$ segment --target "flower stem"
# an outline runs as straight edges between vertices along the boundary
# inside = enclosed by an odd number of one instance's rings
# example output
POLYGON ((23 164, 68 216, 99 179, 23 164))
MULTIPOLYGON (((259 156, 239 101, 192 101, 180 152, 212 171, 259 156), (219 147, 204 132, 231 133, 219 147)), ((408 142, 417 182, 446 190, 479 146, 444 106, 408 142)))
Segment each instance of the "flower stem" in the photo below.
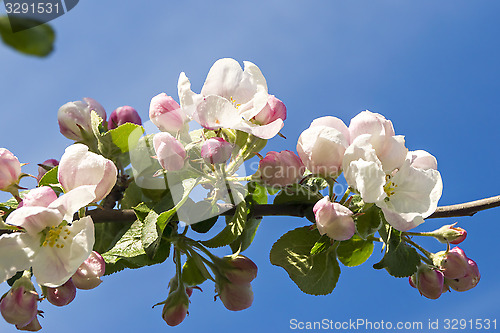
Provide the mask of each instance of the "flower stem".
POLYGON ((402 238, 408 243, 410 244, 419 250, 423 253, 429 258, 433 257, 432 256, 432 253, 431 253, 407 237, 402 238))

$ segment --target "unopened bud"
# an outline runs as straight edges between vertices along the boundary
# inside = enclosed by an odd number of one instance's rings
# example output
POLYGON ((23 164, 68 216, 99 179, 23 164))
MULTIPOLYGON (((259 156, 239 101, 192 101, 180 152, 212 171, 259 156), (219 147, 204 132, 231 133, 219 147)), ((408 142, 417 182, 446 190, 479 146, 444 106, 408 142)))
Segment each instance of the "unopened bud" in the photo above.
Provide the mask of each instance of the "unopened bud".
POLYGON ((182 144, 174 137, 169 133, 165 132, 161 132, 156 134, 153 139, 153 143, 157 158, 160 164, 165 170, 170 171, 176 171, 181 169, 184 167, 186 156, 186 151, 182 144))
POLYGON ((254 118, 256 122, 262 125, 268 124, 278 119, 285 120, 287 115, 286 107, 282 101, 277 98, 273 95, 269 95, 268 101, 266 105, 254 118))
POLYGON ((83 98, 82 101, 75 101, 64 104, 58 111, 58 121, 61 134, 70 139, 77 141, 84 141, 85 138, 82 135, 82 131, 90 133, 92 132, 91 117, 91 112, 94 111, 104 120, 106 120, 106 113, 103 107, 98 102, 91 98, 83 98))
POLYGON ((245 256, 241 255, 235 256, 237 257, 229 256, 223 258, 224 261, 229 264, 229 268, 224 271, 226 277, 231 283, 238 284, 244 284, 249 283, 255 279, 257 275, 258 269, 257 265, 251 260, 245 256))
POLYGON ((443 273, 424 264, 422 264, 418 269, 417 273, 414 276, 413 281, 420 293, 424 296, 431 299, 436 299, 440 297, 443 291, 444 277, 443 273))
POLYGON ((95 288, 101 284, 101 278, 105 272, 105 262, 101 255, 94 250, 90 255, 88 259, 83 262, 72 277, 72 280, 76 288, 80 289, 89 290, 95 288))
POLYGON ((139 125, 142 125, 142 121, 137 111, 133 107, 129 106, 121 106, 116 109, 111 113, 110 118, 108 124, 108 129, 114 129, 125 123, 131 123, 139 125))
POLYGON ((4 148, 0 148, 0 190, 5 191, 10 191, 10 189, 18 184, 21 174, 21 165, 17 157, 13 155, 10 151, 4 148))
POLYGON ((439 240, 440 242, 445 243, 458 244, 462 242, 466 238, 467 234, 466 230, 459 227, 455 227, 456 223, 449 225, 445 225, 435 231, 431 232, 432 236, 439 240))
POLYGON ((165 94, 166 93, 162 93, 152 98, 150 105, 149 114, 151 120, 161 131, 175 134, 183 129, 187 120, 187 117, 179 105, 172 97, 165 94))
POLYGON ((225 163, 231 156, 233 148, 232 144, 219 137, 214 137, 209 139, 204 142, 201 148, 201 155, 205 162, 209 164, 225 163))
POLYGON ((228 310, 235 311, 240 311, 248 308, 252 305, 254 296, 253 293, 252 288, 250 283, 237 284, 233 283, 225 283, 221 282, 216 285, 219 295, 219 296, 224 305, 228 310))
POLYGON ((467 274, 468 266, 468 259, 463 250, 458 247, 455 247, 448 252, 443 251, 436 253, 433 257, 434 264, 440 268, 446 278, 450 279, 454 279, 463 277, 467 274))
POLYGON ((16 327, 17 329, 23 331, 29 331, 34 332, 38 331, 42 329, 42 327, 39 322, 37 316, 35 316, 35 318, 27 325, 20 327, 22 326, 16 325, 16 327))
POLYGON ((259 167, 255 177, 260 179, 260 181, 268 186, 285 186, 296 183, 301 179, 305 171, 305 166, 297 155, 293 152, 288 150, 278 152, 272 151, 267 153, 265 157, 259 162, 259 167))
POLYGON ((76 288, 71 278, 66 282, 66 283, 60 286, 55 288, 51 288, 47 287, 45 293, 46 299, 52 304, 56 306, 63 306, 67 305, 73 301, 76 295, 76 288))
POLYGON ((176 326, 180 324, 185 318, 188 313, 189 303, 189 295, 187 294, 185 289, 176 289, 170 293, 165 302, 163 309, 162 316, 166 323, 170 326, 176 326))
POLYGON ((355 224, 352 216, 353 212, 346 207, 338 203, 331 202, 329 197, 325 196, 314 205, 313 212, 315 215, 316 225, 318 230, 321 235, 325 234, 333 240, 348 240, 355 234, 355 224))
POLYGON ((459 278, 451 279, 446 279, 446 284, 451 288, 457 291, 462 292, 471 289, 477 285, 481 277, 478 268, 477 264, 472 259, 468 259, 467 264, 467 270, 465 276, 459 278))
POLYGON ((22 327, 27 325, 37 316, 37 303, 39 298, 30 280, 23 277, 16 281, 11 289, 1 301, 0 304, 0 311, 5 320, 9 323, 22 327))

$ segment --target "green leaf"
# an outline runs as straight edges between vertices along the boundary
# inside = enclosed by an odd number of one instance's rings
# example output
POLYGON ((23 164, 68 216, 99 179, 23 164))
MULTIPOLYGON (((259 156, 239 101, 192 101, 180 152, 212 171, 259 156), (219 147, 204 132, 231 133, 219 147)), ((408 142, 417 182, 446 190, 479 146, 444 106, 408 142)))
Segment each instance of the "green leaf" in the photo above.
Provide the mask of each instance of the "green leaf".
POLYGON ((309 177, 301 184, 307 186, 310 190, 314 192, 318 192, 328 187, 328 183, 326 180, 321 177, 309 177))
POLYGON ((356 226, 356 230, 360 237, 367 240, 367 237, 372 235, 379 230, 382 225, 384 220, 382 211, 378 206, 373 205, 365 212, 361 212, 364 214, 356 217, 355 222, 356 226))
POLYGON ((307 226, 292 230, 283 235, 272 247, 270 255, 271 264, 284 268, 290 277, 304 293, 315 295, 327 295, 333 291, 340 276, 340 269, 335 254, 334 247, 315 255, 311 255, 311 250, 320 237, 318 230, 310 230, 307 226))
POLYGON ((196 260, 191 257, 189 257, 186 261, 183 266, 182 273, 182 279, 184 283, 190 286, 196 286, 201 284, 207 280, 206 273, 207 269, 203 263, 202 264, 201 271, 196 260))
POLYGON ((215 248, 225 246, 230 244, 233 242, 242 234, 245 227, 247 216, 246 202, 244 200, 236 206, 235 213, 224 229, 211 239, 201 243, 206 246, 211 248, 215 248))
POLYGON ((94 223, 95 235, 95 241, 93 249, 99 253, 104 253, 110 250, 120 239, 126 231, 130 229, 132 223, 118 223, 112 222, 108 223, 104 222, 104 223, 94 223))
POLYGON ((144 266, 157 264, 163 262, 168 258, 170 251, 170 243, 164 238, 162 238, 156 256, 152 259, 146 255, 141 239, 142 235, 143 223, 139 220, 134 222, 117 243, 108 251, 102 254, 107 264, 106 267, 106 275, 108 275, 122 270, 126 268, 139 268, 144 266))
POLYGON ((380 269, 385 268, 390 275, 397 277, 408 277, 415 273, 420 263, 420 257, 417 251, 413 248, 401 241, 401 234, 402 233, 388 226, 387 234, 383 227, 380 231, 381 237, 386 241, 386 251, 384 256, 380 262, 373 265, 374 269, 380 269))
POLYGON ((323 197, 320 193, 311 191, 308 187, 303 185, 297 184, 292 184, 294 185, 288 186, 281 190, 279 194, 274 198, 274 204, 293 203, 303 203, 305 204, 310 203, 314 203, 323 198, 323 197))
POLYGON ((322 235, 320 239, 316 242, 311 250, 310 254, 313 255, 319 254, 320 253, 328 249, 332 244, 331 239, 325 234, 326 235, 322 235))
POLYGON ((246 200, 252 204, 266 204, 268 199, 267 192, 266 188, 256 182, 251 182, 247 184, 248 188, 249 193, 246 199, 246 200))
POLYGON ((130 209, 138 205, 145 200, 144 196, 141 189, 135 182, 131 182, 125 191, 121 200, 120 203, 122 209, 130 209))
POLYGON ((259 226, 263 218, 249 218, 246 222, 242 233, 235 241, 230 244, 234 254, 238 250, 241 252, 246 250, 252 243, 254 239, 259 226))
POLYGON ((123 153, 127 153, 131 149, 135 148, 140 138, 144 133, 144 128, 140 125, 135 124, 131 123, 125 123, 114 129, 110 130, 104 134, 104 137, 110 137, 113 144, 123 153))
POLYGON ((0 19, 0 36, 5 44, 22 53, 42 57, 46 57, 53 51, 55 38, 55 33, 51 26, 47 24, 36 25, 41 22, 28 18, 23 18, 15 16, 11 16, 10 19, 6 16, 2 16, 0 19), (13 33, 11 28, 11 24, 21 29, 24 27, 32 27, 32 28, 13 33))
POLYGON ((188 211, 189 217, 187 218, 191 221, 202 219, 202 221, 190 224, 191 229, 196 232, 201 233, 207 233, 215 224, 219 217, 217 207, 206 201, 202 201, 195 203, 190 211, 188 211))
POLYGON ((143 247, 145 251, 149 258, 153 259, 155 256, 159 245, 163 230, 160 231, 157 225, 157 220, 159 215, 152 209, 148 214, 144 220, 144 223, 141 234, 141 239, 143 247))
POLYGON ((340 261, 346 266, 351 267, 360 265, 366 261, 370 257, 373 252, 374 247, 373 242, 367 241, 362 239, 358 236, 354 235, 350 240, 342 241, 337 248, 337 256, 340 261))
POLYGON ((55 167, 45 173, 42 177, 39 182, 39 186, 48 186, 53 184, 57 184, 59 183, 58 178, 58 166, 55 167))

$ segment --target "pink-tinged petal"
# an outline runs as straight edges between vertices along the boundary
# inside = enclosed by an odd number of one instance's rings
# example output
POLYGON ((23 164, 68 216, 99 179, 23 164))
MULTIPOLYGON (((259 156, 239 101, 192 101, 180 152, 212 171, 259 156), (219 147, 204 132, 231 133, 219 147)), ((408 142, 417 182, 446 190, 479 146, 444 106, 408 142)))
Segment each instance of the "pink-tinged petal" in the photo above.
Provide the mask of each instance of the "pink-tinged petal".
POLYGON ((258 125, 245 121, 244 122, 245 126, 240 126, 239 128, 235 127, 234 129, 239 129, 243 131, 247 132, 257 137, 268 140, 276 136, 284 125, 283 119, 277 119, 269 124, 263 125, 258 125))
POLYGON ((382 207, 383 214, 388 223, 396 229, 400 231, 407 231, 414 228, 419 225, 425 222, 421 215, 413 214, 402 214, 385 207, 382 207))
POLYGON ((24 197, 22 201, 22 206, 25 207, 37 206, 42 207, 48 207, 50 203, 51 203, 57 199, 57 195, 52 189, 51 187, 45 186, 41 186, 43 187, 36 188, 29 191, 24 197))
POLYGON ((71 226, 64 227, 59 238, 53 246, 38 244, 39 249, 33 261, 33 272, 39 284, 49 287, 54 288, 62 285, 75 273, 78 268, 89 256, 92 251, 95 239, 94 236, 94 226, 91 217, 88 216, 74 222, 71 226), (68 236, 64 239, 64 235, 68 236))
POLYGON ((180 106, 172 97, 165 94, 164 92, 151 99, 149 114, 151 120, 161 131, 165 131, 174 134, 183 129, 188 118, 184 113, 180 106))
POLYGON ((406 159, 407 154, 408 150, 405 146, 404 136, 389 136, 385 138, 384 147, 381 151, 376 149, 378 157, 382 164, 383 168, 386 173, 391 173, 392 171, 401 167, 406 159))
POLYGON ((0 148, 0 190, 6 190, 12 185, 18 183, 21 172, 21 165, 17 157, 13 155, 10 151, 4 148, 0 148))
POLYGON ((181 143, 174 137, 170 133, 166 132, 162 132, 156 134, 153 139, 153 144, 155 151, 157 155, 158 161, 163 168, 168 171, 175 171, 179 170, 183 168, 185 163, 186 153, 185 149, 181 143))
POLYGON ((212 66, 207 76, 201 91, 201 94, 205 96, 212 95, 217 95, 229 99, 233 96, 234 97, 236 90, 240 84, 243 76, 243 70, 236 60, 229 58, 224 58, 216 61, 212 66))
POLYGON ((326 117, 322 117, 314 119, 310 126, 310 127, 323 126, 335 128, 343 134, 345 139, 350 143, 350 135, 348 127, 345 124, 342 120, 336 117, 330 116, 324 116, 326 117))
POLYGON ((410 163, 412 167, 426 170, 428 169, 432 169, 437 170, 437 161, 435 157, 429 153, 423 150, 415 150, 417 151, 412 151, 408 152, 407 158, 410 160, 410 163))
POLYGON ((84 207, 94 201, 95 197, 95 185, 84 185, 76 188, 61 196, 56 200, 49 205, 49 208, 55 209, 59 211, 63 218, 58 222, 60 223, 63 219, 70 223, 73 219, 73 216, 79 209, 84 207))
POLYGON ((241 104, 239 111, 242 117, 247 120, 251 119, 261 112, 268 103, 269 96, 266 81, 259 68, 254 64, 248 61, 244 61, 244 70, 242 79, 233 97, 236 102, 241 104))
POLYGON ((36 207, 22 207, 15 210, 7 217, 6 222, 8 224, 23 227, 29 235, 34 235, 45 229, 47 227, 57 226, 63 220, 63 216, 58 209, 34 206, 36 207))
POLYGON ((390 137, 395 135, 394 129, 391 121, 387 120, 385 117, 380 114, 371 112, 367 110, 363 111, 351 119, 349 127, 350 137, 351 143, 359 136, 365 134, 369 134, 375 137, 384 136, 390 137))
POLYGON ((35 252, 28 246, 25 240, 31 236, 21 233, 13 233, 11 234, 4 234, 0 236, 0 283, 2 283, 16 274, 17 271, 29 269, 31 265, 31 260, 35 252))

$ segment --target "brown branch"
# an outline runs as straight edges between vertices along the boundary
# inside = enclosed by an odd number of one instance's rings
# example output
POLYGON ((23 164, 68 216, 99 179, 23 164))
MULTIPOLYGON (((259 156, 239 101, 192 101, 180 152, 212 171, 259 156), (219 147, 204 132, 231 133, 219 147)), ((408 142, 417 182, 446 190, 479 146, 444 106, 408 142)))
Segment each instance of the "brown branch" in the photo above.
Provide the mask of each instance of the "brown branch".
MULTIPOLYGON (((480 211, 489 209, 500 206, 500 196, 496 196, 475 201, 460 204, 438 207, 434 213, 427 218, 461 217, 466 216, 471 216, 480 211)), ((306 212, 312 209, 313 204, 262 204, 254 206, 253 215, 258 217, 271 216, 282 216, 305 217, 306 212)), ((95 223, 108 222, 132 222, 137 219, 133 210, 107 210, 98 209, 87 212, 92 217, 95 223)), ((219 205, 225 211, 220 215, 229 216, 234 214, 234 208, 229 205, 219 205)))

